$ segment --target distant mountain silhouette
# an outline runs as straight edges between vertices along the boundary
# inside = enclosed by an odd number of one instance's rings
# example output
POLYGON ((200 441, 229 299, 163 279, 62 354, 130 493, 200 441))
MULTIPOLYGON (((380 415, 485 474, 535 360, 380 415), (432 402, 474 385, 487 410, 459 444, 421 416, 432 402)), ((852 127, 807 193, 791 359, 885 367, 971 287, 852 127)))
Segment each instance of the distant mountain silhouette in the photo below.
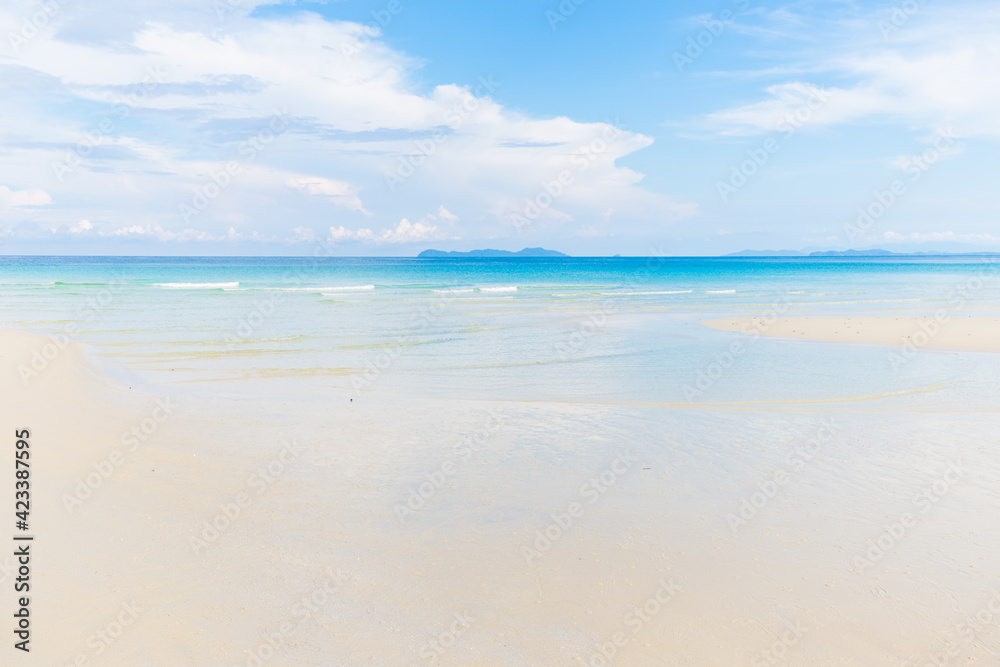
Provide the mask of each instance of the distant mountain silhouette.
POLYGON ((725 257, 884 257, 888 256, 901 257, 966 256, 972 257, 981 256, 998 256, 1000 253, 992 252, 966 252, 962 253, 942 252, 924 252, 900 253, 879 249, 858 250, 851 249, 839 251, 816 251, 808 253, 802 251, 786 250, 746 250, 725 255, 725 257))
POLYGON ((794 256, 807 256, 806 252, 793 250, 771 250, 745 250, 725 255, 727 257, 771 257, 794 256))
POLYGON ((526 248, 517 252, 492 249, 479 249, 465 252, 457 251, 442 251, 429 249, 419 253, 418 258, 491 258, 514 257, 569 257, 563 253, 538 247, 539 248, 526 248))

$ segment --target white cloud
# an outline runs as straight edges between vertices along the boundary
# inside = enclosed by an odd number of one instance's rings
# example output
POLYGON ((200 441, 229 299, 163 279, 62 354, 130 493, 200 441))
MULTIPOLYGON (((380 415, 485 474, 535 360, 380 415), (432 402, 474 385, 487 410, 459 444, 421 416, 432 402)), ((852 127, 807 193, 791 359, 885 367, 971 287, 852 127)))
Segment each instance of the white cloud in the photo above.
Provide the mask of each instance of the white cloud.
POLYGON ((288 179, 287 184, 300 192, 315 196, 325 197, 337 206, 362 213, 367 217, 372 217, 371 213, 364 208, 358 193, 358 188, 346 182, 317 177, 293 177, 288 179))
POLYGON ((120 228, 112 232, 113 235, 118 236, 140 236, 151 235, 154 233, 151 229, 137 225, 132 225, 134 226, 120 228))
POLYGON ((987 233, 958 233, 953 231, 919 232, 902 233, 894 231, 887 231, 880 234, 867 236, 864 240, 868 242, 873 242, 890 244, 911 243, 945 242, 985 244, 993 244, 1000 243, 1000 237, 987 233))
POLYGON ((891 164, 898 169, 914 174, 925 171, 940 160, 960 154, 963 150, 963 146, 957 142, 957 138, 952 128, 942 128, 922 141, 929 146, 919 154, 907 154, 898 156, 891 160, 891 164))
POLYGON ((382 243, 409 243, 434 240, 445 238, 445 236, 439 233, 437 226, 428 224, 422 220, 415 223, 410 223, 405 217, 399 223, 395 229, 385 230, 382 233, 375 241, 382 243))
POLYGON ((176 232, 167 230, 160 226, 152 226, 132 225, 119 228, 108 234, 101 234, 107 236, 123 238, 150 238, 162 242, 183 242, 194 241, 205 242, 226 240, 229 235, 216 236, 206 231, 188 228, 176 232))
POLYGON ((70 234, 81 234, 90 231, 94 228, 92 224, 89 220, 84 219, 69 229, 70 234))
POLYGON ((442 205, 438 209, 436 213, 438 218, 449 224, 455 225, 458 221, 458 217, 449 211, 442 205))
POLYGON ((12 190, 6 186, 0 186, 0 207, 6 208, 23 207, 31 207, 44 206, 52 203, 52 199, 50 195, 40 188, 34 187, 22 190, 12 190))
POLYGON ((457 239, 458 236, 441 231, 431 221, 443 220, 453 224, 459 219, 441 205, 435 214, 430 214, 413 223, 404 217, 394 228, 383 229, 379 234, 368 228, 350 230, 343 226, 329 228, 329 240, 334 243, 353 240, 382 245, 424 242, 436 240, 457 239))
MULTIPOLYGON (((289 240, 296 243, 301 242, 312 243, 316 237, 314 230, 301 226, 292 229, 293 237, 289 240)), ((231 234, 235 234, 235 230, 231 229, 231 234)))
MULTIPOLYGON (((351 240, 356 238, 356 233, 354 230, 350 230, 343 226, 338 227, 331 227, 329 230, 329 238, 331 242, 335 243, 347 240, 351 240)), ((370 230, 363 230, 369 233, 370 233, 370 230)))
POLYGON ((827 88, 803 82, 792 82, 770 86, 766 90, 768 98, 759 102, 713 113, 708 116, 709 124, 719 128, 722 135, 744 135, 773 132, 797 131, 803 127, 836 124, 854 120, 878 109, 883 103, 877 93, 871 90, 827 88))
POLYGON ((926 4, 885 40, 876 28, 879 16, 844 23, 839 34, 823 35, 823 59, 810 67, 817 77, 832 77, 853 82, 839 87, 824 87, 811 82, 793 81, 767 87, 765 99, 708 115, 707 122, 724 134, 748 134, 774 131, 777 123, 802 108, 804 91, 813 86, 830 99, 810 116, 808 125, 836 125, 866 118, 905 123, 930 129, 953 124, 962 136, 1000 136, 1000 44, 995 37, 1000 30, 1000 8, 981 3, 933 7, 926 4))

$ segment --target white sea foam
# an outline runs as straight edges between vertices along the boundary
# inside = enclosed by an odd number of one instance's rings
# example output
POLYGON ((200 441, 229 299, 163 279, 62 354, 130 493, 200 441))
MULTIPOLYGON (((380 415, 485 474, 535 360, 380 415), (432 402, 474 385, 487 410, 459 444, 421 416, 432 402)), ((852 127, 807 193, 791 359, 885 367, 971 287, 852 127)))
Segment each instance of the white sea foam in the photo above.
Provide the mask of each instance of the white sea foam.
POLYGON ((518 291, 518 286, 493 286, 491 287, 479 287, 478 289, 482 292, 489 292, 493 293, 502 292, 514 292, 518 291))
POLYGON ((355 285, 333 286, 300 287, 280 288, 267 288, 282 291, 294 291, 317 292, 323 293, 332 292, 355 291, 361 291, 374 290, 376 285, 370 284, 368 285, 355 285))
POLYGON ((602 292, 601 296, 627 296, 650 295, 666 295, 691 293, 693 291, 689 289, 687 290, 655 291, 642 291, 620 292, 602 292))
POLYGON ((153 286, 170 289, 232 289, 239 286, 239 282, 226 282, 224 283, 157 283, 153 286))
POLYGON ((474 288, 457 288, 455 289, 434 290, 430 290, 435 293, 445 294, 449 294, 470 293, 475 291, 474 288))
POLYGON ((326 287, 321 288, 323 292, 350 291, 366 291, 375 289, 375 284, 368 284, 366 285, 340 286, 326 287))
POLYGON ((706 290, 706 293, 711 294, 732 294, 736 292, 735 288, 728 290, 706 290))

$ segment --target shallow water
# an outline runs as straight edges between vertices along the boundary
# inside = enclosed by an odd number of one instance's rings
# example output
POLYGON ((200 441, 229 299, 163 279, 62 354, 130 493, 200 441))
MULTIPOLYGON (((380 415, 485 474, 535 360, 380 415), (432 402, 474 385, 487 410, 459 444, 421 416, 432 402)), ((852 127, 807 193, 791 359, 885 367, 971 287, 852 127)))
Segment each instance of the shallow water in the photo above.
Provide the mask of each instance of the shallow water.
POLYGON ((415 391, 434 396, 638 403, 814 399, 890 393, 958 381, 948 392, 988 392, 993 358, 925 351, 900 369, 889 363, 886 349, 854 346, 792 344, 710 331, 697 324, 700 319, 736 314, 930 313, 945 308, 951 315, 996 313, 1000 305, 1000 285, 991 259, 850 260, 676 259, 662 258, 479 260, 223 258, 1 258, 0 263, 0 324, 54 335, 67 332, 110 368, 133 371, 139 379, 157 384, 253 379, 304 380, 308 386, 347 390, 415 391), (741 345, 737 355, 728 350, 735 340, 741 345))

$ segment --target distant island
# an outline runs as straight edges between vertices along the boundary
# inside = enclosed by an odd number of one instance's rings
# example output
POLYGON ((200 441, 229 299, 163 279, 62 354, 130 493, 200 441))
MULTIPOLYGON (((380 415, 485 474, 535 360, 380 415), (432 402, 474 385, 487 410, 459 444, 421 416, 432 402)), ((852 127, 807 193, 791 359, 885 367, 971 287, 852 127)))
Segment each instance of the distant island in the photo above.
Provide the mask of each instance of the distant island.
POLYGON ((746 250, 725 255, 725 257, 884 257, 888 256, 901 257, 967 256, 971 257, 978 256, 996 256, 1000 253, 990 252, 973 252, 961 253, 939 252, 922 252, 900 253, 879 249, 860 250, 851 249, 839 251, 816 251, 808 253, 802 251, 788 250, 746 250))
POLYGON ((807 256, 806 252, 791 250, 768 250, 744 250, 737 252, 724 255, 726 257, 776 257, 799 256, 807 256))
POLYGON ((538 247, 539 248, 526 248, 516 252, 503 250, 489 249, 479 249, 465 252, 457 251, 442 251, 429 249, 419 253, 418 258, 493 258, 516 257, 569 257, 563 253, 538 247))
POLYGON ((809 257, 856 257, 881 256, 919 254, 924 253, 897 253, 890 251, 880 249, 862 250, 857 250, 851 249, 842 251, 821 251, 809 253, 809 257))

